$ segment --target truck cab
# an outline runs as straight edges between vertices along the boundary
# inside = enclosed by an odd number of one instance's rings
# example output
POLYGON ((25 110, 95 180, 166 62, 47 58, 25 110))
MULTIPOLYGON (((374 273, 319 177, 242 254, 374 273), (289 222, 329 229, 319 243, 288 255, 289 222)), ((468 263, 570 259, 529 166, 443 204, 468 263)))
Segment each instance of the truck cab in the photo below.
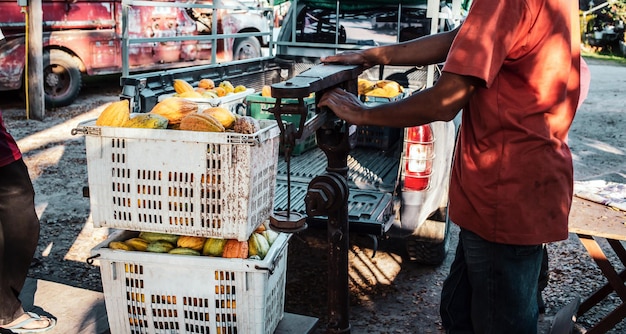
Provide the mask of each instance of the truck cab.
MULTIPOLYGON (((259 8, 251 8, 235 0, 207 1, 195 1, 184 6, 176 1, 154 1, 159 5, 133 5, 132 1, 46 0, 42 2, 43 60, 45 105, 49 108, 70 105, 80 93, 83 77, 157 70, 260 57, 263 46, 268 46, 272 25, 271 15, 259 8), (122 35, 129 37, 122 43, 122 35)), ((0 28, 6 37, 7 44, 0 46, 0 91, 7 91, 24 89, 26 39, 26 7, 20 7, 15 0, 0 0, 0 28)))
MULTIPOLYGON (((122 97, 130 100, 134 112, 148 112, 159 101, 159 96, 172 93, 174 79, 182 79, 196 86, 200 80, 207 78, 217 82, 225 80, 261 91, 263 86, 279 83, 295 77, 320 64, 320 57, 346 51, 393 43, 455 28, 461 20, 459 0, 441 7, 439 1, 372 1, 298 0, 289 2, 289 10, 282 23, 277 39, 270 44, 269 56, 221 64, 130 75, 122 78, 122 97)), ((370 235, 376 239, 393 238, 405 243, 407 252, 411 260, 424 264, 437 265, 445 259, 448 248, 449 221, 447 217, 448 186, 459 122, 459 117, 453 121, 432 123, 422 126, 406 128, 368 127, 354 127, 354 146, 348 155, 348 201, 350 232, 370 235)), ((327 165, 323 152, 308 138, 301 138, 296 144, 300 149, 289 157, 289 171, 284 154, 279 157, 274 209, 278 212, 286 210, 306 214, 304 195, 311 180, 324 172, 327 165)), ((364 71, 359 77, 373 81, 382 80, 393 80, 405 87, 405 95, 430 87, 439 76, 441 66, 433 65, 426 67, 402 66, 377 66, 364 71)), ((307 217, 307 222, 310 227, 323 226, 327 221, 322 217, 307 217)), ((248 98, 240 112, 249 115, 253 112, 254 105, 248 98)), ((390 101, 371 99, 364 103, 385 103, 390 101)))

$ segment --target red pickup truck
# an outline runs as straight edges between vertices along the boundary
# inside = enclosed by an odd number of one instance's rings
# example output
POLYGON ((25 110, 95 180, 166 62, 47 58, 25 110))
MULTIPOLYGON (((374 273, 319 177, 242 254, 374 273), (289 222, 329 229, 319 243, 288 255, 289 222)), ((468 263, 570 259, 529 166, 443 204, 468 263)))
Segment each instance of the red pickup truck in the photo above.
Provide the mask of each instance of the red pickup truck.
MULTIPOLYGON (((213 63, 257 57, 261 56, 261 47, 267 44, 270 38, 272 22, 271 9, 248 6, 236 0, 222 0, 213 5, 213 1, 193 1, 185 4, 175 1, 159 1, 159 6, 146 6, 147 1, 129 2, 127 17, 123 12, 122 1, 64 0, 43 0, 43 47, 44 87, 46 107, 58 107, 71 104, 80 92, 83 76, 89 76, 122 73, 123 27, 127 27, 128 40, 143 39, 136 43, 128 42, 128 70, 132 72, 147 71, 213 63), (158 38, 168 38, 167 42, 158 38), (125 26, 122 20, 127 20, 125 26)), ((25 9, 14 0, 0 0, 0 29, 6 37, 6 43, 0 46, 0 91, 18 90, 23 88, 25 68, 25 9)))

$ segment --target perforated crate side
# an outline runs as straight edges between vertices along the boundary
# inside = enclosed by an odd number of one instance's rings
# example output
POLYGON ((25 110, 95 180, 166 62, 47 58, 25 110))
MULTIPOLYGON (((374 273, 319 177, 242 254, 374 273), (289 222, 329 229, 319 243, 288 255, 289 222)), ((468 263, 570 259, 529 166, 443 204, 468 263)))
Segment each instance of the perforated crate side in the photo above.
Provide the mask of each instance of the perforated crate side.
POLYGON ((287 246, 288 236, 283 234, 277 239, 264 260, 231 259, 161 253, 152 253, 112 250, 104 247, 112 240, 124 240, 134 234, 125 231, 107 240, 92 250, 92 254, 99 254, 104 296, 111 334, 144 333, 252 333, 269 334, 273 333, 284 315, 287 246))
POLYGON ((242 241, 272 213, 278 152, 279 131, 274 121, 271 134, 267 134, 267 140, 245 141, 253 137, 231 136, 225 134, 170 130, 132 129, 103 130, 101 136, 87 136, 86 141, 91 208, 95 227, 110 227, 120 229, 225 238, 235 238, 242 241))

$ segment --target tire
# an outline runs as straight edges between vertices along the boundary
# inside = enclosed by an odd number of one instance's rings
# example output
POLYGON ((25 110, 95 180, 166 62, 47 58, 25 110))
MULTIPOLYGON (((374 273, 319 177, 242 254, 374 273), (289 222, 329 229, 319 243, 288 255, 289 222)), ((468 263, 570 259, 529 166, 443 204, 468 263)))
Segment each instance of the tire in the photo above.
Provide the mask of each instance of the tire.
POLYGON ((445 220, 440 222, 428 222, 426 223, 445 224, 445 232, 442 240, 430 239, 418 236, 412 236, 405 238, 406 251, 409 257, 409 260, 420 264, 437 266, 442 264, 446 258, 449 250, 450 242, 450 222, 446 216, 445 220))
POLYGON ((243 38, 239 38, 234 41, 233 54, 233 60, 239 60, 257 58, 261 57, 261 47, 260 43, 257 38, 251 37, 247 37, 243 38))
POLYGON ((43 68, 44 86, 45 104, 47 108, 52 108, 66 106, 74 102, 79 95, 82 83, 82 75, 76 60, 69 54, 60 50, 50 50, 49 52, 45 52, 43 58, 43 68))

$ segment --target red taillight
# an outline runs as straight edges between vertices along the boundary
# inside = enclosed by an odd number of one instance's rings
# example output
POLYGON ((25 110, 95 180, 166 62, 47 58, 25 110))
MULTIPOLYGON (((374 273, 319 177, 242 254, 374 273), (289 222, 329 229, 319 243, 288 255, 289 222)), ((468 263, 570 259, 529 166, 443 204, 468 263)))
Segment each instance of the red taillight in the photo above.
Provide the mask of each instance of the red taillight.
POLYGON ((427 189, 429 184, 434 156, 434 138, 431 127, 427 125, 408 128, 405 140, 403 169, 404 183, 404 189, 408 190, 417 191, 427 189))

